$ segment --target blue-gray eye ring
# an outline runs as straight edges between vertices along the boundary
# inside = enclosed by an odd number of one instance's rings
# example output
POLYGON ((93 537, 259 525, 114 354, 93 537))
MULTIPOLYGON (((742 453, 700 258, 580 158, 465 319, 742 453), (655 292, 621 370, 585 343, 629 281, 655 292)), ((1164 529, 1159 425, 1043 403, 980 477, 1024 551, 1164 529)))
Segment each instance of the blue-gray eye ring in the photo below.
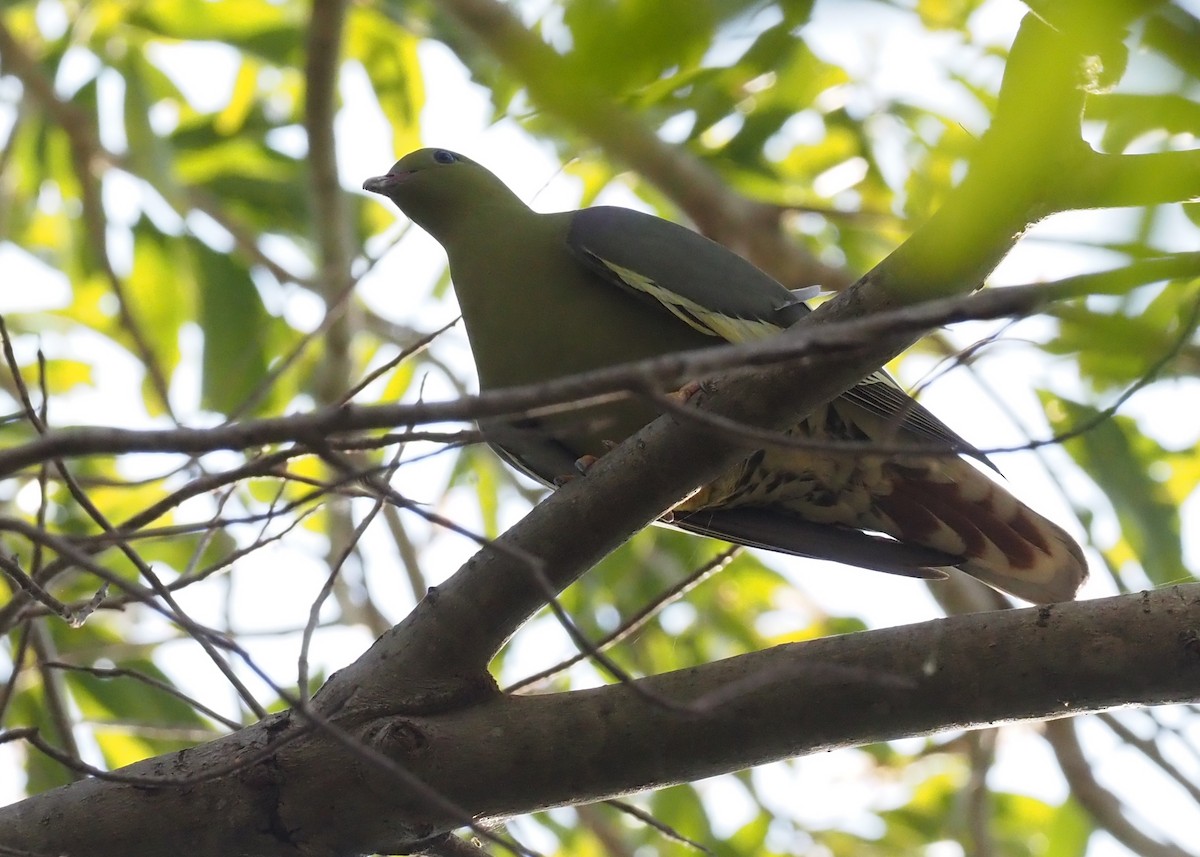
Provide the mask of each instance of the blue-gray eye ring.
POLYGON ((449 164, 454 163, 457 159, 453 153, 446 150, 438 149, 433 154, 433 158, 437 163, 444 164, 449 164))

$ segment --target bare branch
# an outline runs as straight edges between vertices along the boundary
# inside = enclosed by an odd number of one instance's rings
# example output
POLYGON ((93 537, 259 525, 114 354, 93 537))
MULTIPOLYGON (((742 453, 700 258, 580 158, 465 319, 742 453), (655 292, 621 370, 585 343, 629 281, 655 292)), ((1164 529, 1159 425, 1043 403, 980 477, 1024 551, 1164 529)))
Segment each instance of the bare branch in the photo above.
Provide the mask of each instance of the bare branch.
MULTIPOLYGON (((90 779, 0 810, 0 838, 12 846, 89 854, 169 855, 188 842, 193 852, 283 854, 287 846, 261 834, 272 818, 310 845, 341 843, 342 851, 396 853, 400 830, 423 830, 420 840, 461 826, 462 816, 429 803, 429 792, 482 817, 503 816, 559 804, 590 801, 832 748, 1012 720, 1077 714, 1132 703, 1196 701, 1200 679, 1200 652, 1193 629, 1200 624, 1200 584, 1051 607, 976 614, 783 646, 638 681, 683 704, 724 695, 727 701, 704 714, 684 714, 653 705, 624 684, 537 697, 488 694, 437 712, 404 710, 399 697, 370 711, 335 714, 339 725, 365 745, 360 750, 385 756, 426 787, 416 794, 323 728, 295 736, 301 717, 279 715, 210 744, 122 769, 132 785, 154 771, 172 771, 192 787, 148 792, 90 779), (237 778, 193 776, 233 756, 267 759, 259 750, 272 740, 289 739, 266 763, 240 767, 237 778), (175 804, 217 805, 225 807, 220 826, 204 813, 172 813, 175 804), (754 674, 766 677, 734 696, 721 690, 754 674), (70 804, 71 825, 37 823, 70 804), (355 801, 330 802, 329 793, 355 793, 355 801)), ((408 684, 395 691, 414 700, 423 690, 408 684)), ((358 678, 339 672, 332 684, 358 678)), ((1182 857, 1182 851, 1138 851, 1182 857)))
POLYGON ((1045 736, 1053 749, 1073 795, 1098 825, 1140 857, 1196 857, 1196 852, 1192 852, 1170 843, 1164 843, 1148 835, 1130 820, 1120 799, 1097 781, 1079 743, 1075 724, 1070 721, 1054 721, 1046 724, 1045 736))

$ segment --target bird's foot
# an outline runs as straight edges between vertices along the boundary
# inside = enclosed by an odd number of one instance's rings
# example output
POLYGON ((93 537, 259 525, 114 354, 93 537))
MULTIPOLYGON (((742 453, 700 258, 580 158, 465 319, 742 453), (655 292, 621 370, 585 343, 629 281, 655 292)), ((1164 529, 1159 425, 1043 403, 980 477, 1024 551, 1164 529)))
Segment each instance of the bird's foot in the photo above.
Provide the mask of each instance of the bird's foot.
MULTIPOLYGON (((558 476, 552 481, 556 487, 561 487, 567 483, 581 476, 585 476, 600 458, 591 454, 584 454, 574 461, 575 472, 558 476)), ((601 440, 606 452, 618 446, 618 442, 610 440, 601 440)))
POLYGON ((560 475, 554 478, 553 482, 556 487, 561 487, 571 481, 585 475, 595 463, 599 460, 597 456, 586 454, 577 459, 573 464, 577 472, 560 475))
POLYGON ((588 471, 592 468, 599 459, 597 456, 587 454, 582 456, 575 461, 575 467, 579 475, 586 475, 588 471))
POLYGON ((676 391, 666 394, 671 398, 675 400, 680 404, 686 404, 699 393, 704 389, 703 383, 699 381, 693 380, 688 382, 676 391))

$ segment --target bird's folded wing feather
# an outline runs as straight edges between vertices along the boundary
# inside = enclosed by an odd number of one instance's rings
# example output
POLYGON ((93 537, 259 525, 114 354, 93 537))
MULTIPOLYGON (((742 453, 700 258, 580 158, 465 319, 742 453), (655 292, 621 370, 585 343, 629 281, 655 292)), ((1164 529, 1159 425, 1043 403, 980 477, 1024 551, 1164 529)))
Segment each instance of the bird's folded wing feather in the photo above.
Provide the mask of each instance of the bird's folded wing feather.
POLYGON ((636 211, 612 207, 592 207, 574 213, 566 240, 580 262, 608 281, 656 303, 700 332, 734 342, 751 341, 776 333, 810 311, 802 301, 758 268, 716 243, 683 226, 636 211))
POLYGON ((977 459, 999 474, 998 468, 980 451, 960 436, 910 396, 889 376, 881 370, 871 374, 845 393, 845 398, 868 411, 892 423, 899 432, 898 436, 930 447, 947 449, 977 459))
MULTIPOLYGON (((680 225, 625 208, 594 207, 574 213, 568 235, 569 248, 583 264, 608 282, 658 305, 698 331, 734 343, 760 339, 780 332, 811 311, 798 297, 755 266, 720 245, 680 225)), ((883 371, 874 372, 845 394, 850 401, 886 420, 895 420, 897 429, 910 439, 975 457, 995 469, 986 457, 916 401, 883 371)))

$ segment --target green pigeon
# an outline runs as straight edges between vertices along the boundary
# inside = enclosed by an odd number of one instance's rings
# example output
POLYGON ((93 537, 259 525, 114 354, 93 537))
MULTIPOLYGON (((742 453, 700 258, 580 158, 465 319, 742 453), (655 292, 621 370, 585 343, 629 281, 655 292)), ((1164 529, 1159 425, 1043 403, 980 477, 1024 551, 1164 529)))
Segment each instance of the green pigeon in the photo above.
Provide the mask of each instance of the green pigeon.
MULTIPOLYGON (((483 392, 529 384, 656 356, 772 336, 811 312, 800 297, 731 251, 682 226, 645 213, 613 206, 537 214, 492 173, 468 157, 443 149, 421 149, 402 158, 386 174, 365 180, 363 189, 386 196, 444 247, 483 392)), ((1082 550, 1065 531, 1020 502, 980 469, 959 456, 832 453, 818 449, 774 447, 753 454, 673 510, 671 525, 737 543, 920 577, 937 577, 952 566, 1014 596, 1039 604, 1071 599, 1088 574, 1082 550)), ((646 402, 630 399, 533 419, 489 420, 480 425, 487 440, 506 461, 547 485, 556 485, 582 461, 596 457, 652 420, 658 412, 646 402)), ((824 441, 938 444, 983 460, 983 456, 909 396, 886 373, 877 371, 788 430, 787 435, 824 441)))

